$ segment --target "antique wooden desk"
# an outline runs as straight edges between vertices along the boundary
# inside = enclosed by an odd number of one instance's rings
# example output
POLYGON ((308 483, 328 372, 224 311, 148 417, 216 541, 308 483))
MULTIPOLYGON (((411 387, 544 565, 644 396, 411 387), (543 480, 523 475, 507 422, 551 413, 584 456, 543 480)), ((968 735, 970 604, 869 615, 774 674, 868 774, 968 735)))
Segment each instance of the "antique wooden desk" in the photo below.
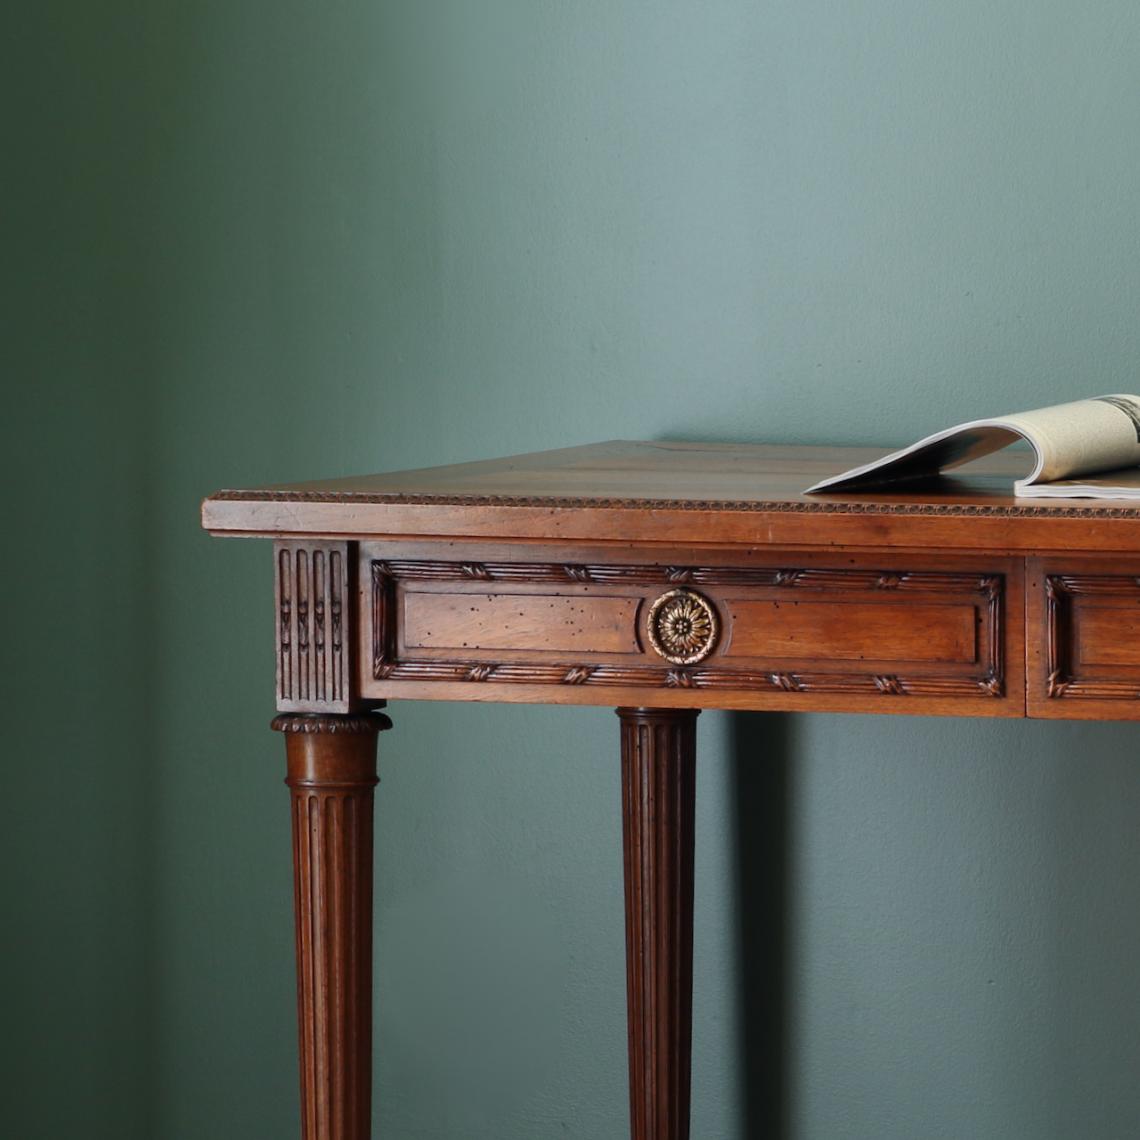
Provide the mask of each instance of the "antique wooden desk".
POLYGON ((618 442, 435 469, 213 495, 203 505, 203 524, 212 533, 274 539, 277 729, 284 733, 292 794, 303 1136, 308 1140, 363 1140, 370 1135, 372 814, 376 735, 389 721, 374 709, 397 698, 616 705, 621 727, 630 1099, 634 1140, 681 1140, 688 1136, 691 1020, 695 724, 700 708, 884 712, 969 716, 1140 718, 1140 509, 1068 500, 1039 505, 1008 496, 1017 459, 994 457, 976 475, 891 494, 803 497, 803 486, 878 454, 868 450, 618 442))

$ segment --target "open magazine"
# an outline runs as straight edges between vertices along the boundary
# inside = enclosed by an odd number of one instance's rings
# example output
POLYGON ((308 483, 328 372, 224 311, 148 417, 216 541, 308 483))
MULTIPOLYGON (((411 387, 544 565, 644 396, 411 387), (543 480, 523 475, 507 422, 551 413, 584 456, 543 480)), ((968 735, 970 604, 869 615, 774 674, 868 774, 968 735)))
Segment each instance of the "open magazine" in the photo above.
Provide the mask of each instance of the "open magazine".
POLYGON ((1023 497, 1140 499, 1140 396, 1108 395, 1013 414, 972 421, 935 433, 906 448, 814 484, 804 493, 865 488, 929 477, 994 452, 1022 439, 1027 442, 1035 454, 1035 463, 1029 476, 1014 482, 1014 494, 1023 497))

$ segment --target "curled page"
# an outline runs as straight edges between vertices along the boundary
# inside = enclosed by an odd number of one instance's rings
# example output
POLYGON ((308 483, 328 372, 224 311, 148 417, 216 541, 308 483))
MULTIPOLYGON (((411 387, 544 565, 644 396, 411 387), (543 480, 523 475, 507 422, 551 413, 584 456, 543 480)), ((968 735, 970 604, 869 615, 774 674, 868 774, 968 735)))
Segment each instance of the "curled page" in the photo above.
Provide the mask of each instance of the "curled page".
POLYGON ((992 453, 1021 439, 1029 443, 1036 458, 1030 475, 1014 483, 1014 495, 1029 497, 1039 496, 1140 498, 1140 473, 1117 471, 1140 466, 1140 397, 1118 393, 961 424, 939 432, 873 462, 817 482, 804 493, 878 486, 931 476, 992 453), (1076 478, 1108 471, 1117 472, 1120 480, 1083 480, 1076 478), (1046 489, 1051 483, 1066 480, 1066 488, 1046 489))

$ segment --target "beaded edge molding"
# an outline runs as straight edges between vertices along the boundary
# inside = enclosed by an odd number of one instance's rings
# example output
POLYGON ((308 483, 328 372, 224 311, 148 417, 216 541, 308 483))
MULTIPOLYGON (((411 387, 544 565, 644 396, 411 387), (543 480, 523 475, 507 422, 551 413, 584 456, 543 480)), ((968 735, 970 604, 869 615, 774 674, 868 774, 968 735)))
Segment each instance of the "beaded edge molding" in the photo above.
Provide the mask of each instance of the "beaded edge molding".
POLYGON ((213 501, 334 503, 358 503, 382 505, 428 505, 447 506, 641 510, 648 511, 716 511, 729 512, 858 515, 918 515, 964 517, 1129 518, 1140 521, 1140 509, 1134 507, 1015 505, 994 505, 951 503, 897 503, 861 502, 658 499, 578 497, 315 491, 223 490, 209 497, 213 501))

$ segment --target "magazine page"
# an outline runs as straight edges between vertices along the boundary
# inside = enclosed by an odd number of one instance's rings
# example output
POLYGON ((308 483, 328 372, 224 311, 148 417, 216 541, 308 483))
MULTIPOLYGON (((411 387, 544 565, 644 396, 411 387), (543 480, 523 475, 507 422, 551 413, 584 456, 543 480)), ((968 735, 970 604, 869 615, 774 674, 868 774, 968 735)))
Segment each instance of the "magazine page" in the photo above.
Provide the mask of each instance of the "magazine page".
POLYGON ((823 480, 808 488, 805 493, 873 486, 934 475, 996 451, 1022 438, 1031 445, 1036 460, 1030 475, 1014 484, 1015 495, 1033 495, 1029 488, 1048 482, 1140 465, 1140 397, 1125 394, 1103 396, 992 418, 972 421, 938 432, 876 461, 823 480))
POLYGON ((1140 500, 1140 467, 1134 466, 1083 478, 1058 480, 1048 483, 1039 483, 1017 488, 1017 495, 1028 498, 1085 498, 1131 500, 1140 500))

